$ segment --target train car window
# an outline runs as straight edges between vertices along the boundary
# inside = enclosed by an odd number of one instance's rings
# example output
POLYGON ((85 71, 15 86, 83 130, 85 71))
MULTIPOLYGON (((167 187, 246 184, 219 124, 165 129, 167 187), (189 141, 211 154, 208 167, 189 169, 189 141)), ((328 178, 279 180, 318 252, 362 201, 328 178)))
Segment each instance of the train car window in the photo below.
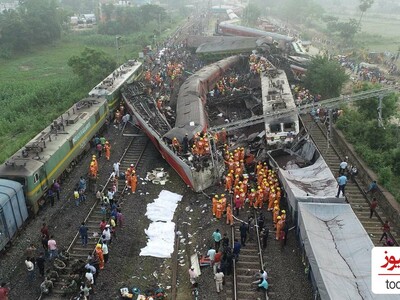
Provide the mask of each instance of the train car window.
POLYGON ((295 124, 293 123, 285 123, 283 124, 284 130, 285 132, 292 131, 296 130, 295 129, 295 124))
POLYGON ((100 113, 98 112, 96 112, 95 116, 96 124, 100 119, 100 113))
POLYGON ((34 175, 34 184, 36 184, 39 180, 39 175, 40 174, 36 173, 34 175))
POLYGON ((281 131, 281 127, 280 123, 276 124, 270 124, 270 132, 272 133, 276 133, 281 131))

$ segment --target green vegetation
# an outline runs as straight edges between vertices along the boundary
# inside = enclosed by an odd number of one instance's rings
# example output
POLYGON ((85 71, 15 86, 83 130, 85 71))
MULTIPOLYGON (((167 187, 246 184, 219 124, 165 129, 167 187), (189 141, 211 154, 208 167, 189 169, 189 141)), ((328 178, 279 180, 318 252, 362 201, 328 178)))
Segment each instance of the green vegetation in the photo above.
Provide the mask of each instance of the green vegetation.
POLYGON ((310 63, 307 68, 307 71, 304 83, 307 88, 314 94, 320 94, 323 99, 335 97, 339 96, 342 88, 348 77, 345 72, 340 66, 337 61, 330 60, 325 56, 317 56, 312 58, 310 63))
POLYGON ((111 57, 111 56, 102 51, 97 51, 86 47, 80 56, 73 56, 68 60, 68 64, 72 69, 75 74, 79 76, 81 80, 92 83, 101 81, 116 68, 117 64, 111 57))
MULTIPOLYGON (((138 57, 138 53, 146 46, 160 40, 171 33, 167 28, 174 28, 177 22, 181 21, 183 17, 171 18, 157 18, 153 21, 141 23, 140 31, 127 32, 119 35, 117 51, 116 36, 112 35, 102 35, 97 33, 96 27, 92 30, 76 30, 60 31, 60 37, 51 33, 53 29, 64 28, 63 16, 58 19, 60 25, 53 28, 42 28, 42 23, 37 24, 42 31, 36 33, 49 40, 42 40, 38 44, 32 37, 22 39, 20 46, 14 48, 9 41, 16 41, 17 46, 25 31, 8 31, 7 23, 3 23, 5 15, 11 23, 27 21, 18 17, 22 11, 26 14, 28 10, 24 10, 26 4, 22 4, 21 9, 4 15, 0 13, 0 74, 0 104, 2 108, 0 112, 0 164, 24 145, 63 112, 79 100, 87 96, 88 92, 102 79, 111 72, 111 66, 99 69, 99 78, 92 74, 88 80, 74 75, 72 68, 67 65, 72 56, 79 57, 86 48, 91 48, 94 53, 102 52, 101 57, 108 56, 107 61, 111 63, 117 61, 121 62, 138 57), (162 33, 155 36, 154 28, 161 28, 162 33), (15 20, 9 19, 13 15, 15 20)), ((43 16, 41 11, 34 8, 40 4, 48 4, 51 9, 55 2, 48 0, 26 1, 27 5, 31 4, 41 22, 49 16, 43 16)), ((66 15, 62 9, 56 9, 59 14, 66 15)), ((35 30, 31 28, 27 32, 33 35, 35 30)), ((89 5, 91 1, 86 0, 84 5, 89 5)), ((26 24, 22 26, 16 28, 28 28, 26 24)), ((30 20, 39 20, 33 16, 30 20)))
POLYGON ((10 57, 15 52, 25 51, 33 46, 48 44, 57 40, 61 37, 61 25, 64 20, 62 12, 58 10, 56 1, 52 0, 36 0, 34 1, 20 1, 20 6, 15 10, 6 11, 0 15, 0 55, 5 58, 10 57))
MULTIPOLYGON (((379 183, 386 187, 400 202, 400 139, 400 127, 388 120, 395 115, 398 99, 398 95, 392 94, 383 99, 382 115, 384 119, 384 128, 378 126, 377 113, 378 101, 376 98, 362 101, 356 105, 357 110, 346 108, 344 114, 339 119, 336 126, 343 132, 347 140, 353 144, 355 150, 360 156, 378 175, 379 183)), ((363 89, 368 89, 372 87, 369 84, 364 84, 363 89)))

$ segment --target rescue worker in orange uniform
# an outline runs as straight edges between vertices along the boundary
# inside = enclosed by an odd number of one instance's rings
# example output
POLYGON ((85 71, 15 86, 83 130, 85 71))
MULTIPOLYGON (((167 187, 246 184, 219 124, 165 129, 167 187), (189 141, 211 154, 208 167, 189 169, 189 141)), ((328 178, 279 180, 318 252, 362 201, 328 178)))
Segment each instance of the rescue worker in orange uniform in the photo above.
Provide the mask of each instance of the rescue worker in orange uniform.
POLYGON ((197 143, 197 145, 198 151, 200 156, 203 156, 205 152, 204 146, 205 147, 204 139, 202 138, 201 137, 197 143))
POLYGON ((285 223, 281 220, 281 216, 279 216, 277 217, 276 232, 276 238, 274 239, 279 240, 281 233, 282 228, 283 230, 283 224, 285 223))
POLYGON ((227 133, 225 128, 222 128, 221 132, 219 134, 219 141, 223 144, 225 144, 227 140, 227 133))
POLYGON ((131 172, 130 168, 126 168, 128 169, 125 172, 125 181, 127 188, 131 188, 131 178, 132 170, 131 172))
MULTIPOLYGON (((268 210, 272 210, 274 205, 276 200, 275 198, 276 194, 275 196, 275 192, 272 188, 269 195, 268 210)), ((278 202, 278 201, 276 202, 277 204, 278 202)))
POLYGON ((96 178, 97 177, 97 173, 94 165, 94 162, 91 162, 89 170, 89 176, 93 178, 96 178))
POLYGON ((234 159, 229 159, 227 162, 228 172, 234 171, 235 169, 235 164, 233 160, 234 159))
POLYGON ((237 149, 234 150, 234 154, 233 157, 234 155, 234 160, 235 162, 239 162, 240 158, 240 155, 237 149))
POLYGON ((232 188, 233 180, 231 173, 227 173, 229 174, 225 177, 225 191, 230 193, 232 192, 232 188))
POLYGON ((276 191, 276 195, 275 199, 279 202, 277 203, 280 204, 281 195, 281 191, 280 187, 275 188, 277 189, 276 191))
POLYGON ((134 164, 131 164, 129 168, 131 174, 132 173, 136 170, 135 169, 134 164))
POLYGON ((222 210, 224 213, 226 210, 227 200, 225 196, 225 194, 221 194, 222 210))
POLYGON ((176 153, 180 153, 181 151, 181 147, 179 142, 177 138, 175 136, 172 141, 172 146, 175 154, 176 153))
POLYGON ((277 222, 277 218, 279 215, 280 209, 278 205, 277 204, 276 202, 273 210, 273 219, 274 227, 275 227, 277 222))
POLYGON ((245 151, 243 147, 239 148, 239 161, 243 161, 244 162, 245 155, 245 151))
POLYGON ((245 202, 246 198, 246 194, 244 193, 243 189, 241 189, 239 195, 240 201, 241 203, 241 207, 243 210, 245 202))
POLYGON ((249 207, 253 207, 255 202, 256 194, 255 190, 253 189, 251 189, 250 193, 248 195, 249 203, 249 207))
POLYGON ((239 175, 234 175, 234 185, 235 187, 238 186, 240 179, 239 175))
POLYGON ((135 171, 133 171, 131 175, 131 192, 134 193, 136 192, 137 184, 138 179, 135 171))
POLYGON ((256 193, 256 201, 254 205, 255 208, 260 208, 260 210, 263 206, 263 191, 260 186, 259 188, 258 186, 258 189, 256 193))
POLYGON ((221 219, 222 215, 223 209, 222 201, 220 199, 217 203, 216 208, 216 217, 218 220, 221 219))
POLYGON ((233 196, 235 199, 237 195, 238 197, 240 192, 240 187, 241 186, 237 185, 234 187, 233 196))
POLYGON ((232 209, 230 204, 227 205, 226 214, 226 224, 228 224, 232 226, 233 224, 233 220, 232 209))
POLYGON ((96 175, 98 172, 98 164, 97 160, 96 155, 92 155, 92 162, 94 163, 94 167, 96 171, 96 175))
POLYGON ((281 218, 284 223, 286 220, 286 212, 287 211, 283 210, 281 212, 281 218))
POLYGON ((110 160, 110 153, 111 147, 108 141, 106 141, 105 146, 105 156, 107 160, 110 160))
POLYGON ((97 244, 95 249, 99 263, 99 267, 101 270, 104 269, 104 257, 101 244, 97 244))
POLYGON ((212 198, 212 210, 213 216, 216 216, 217 208, 217 204, 219 200, 219 198, 217 194, 212 198))

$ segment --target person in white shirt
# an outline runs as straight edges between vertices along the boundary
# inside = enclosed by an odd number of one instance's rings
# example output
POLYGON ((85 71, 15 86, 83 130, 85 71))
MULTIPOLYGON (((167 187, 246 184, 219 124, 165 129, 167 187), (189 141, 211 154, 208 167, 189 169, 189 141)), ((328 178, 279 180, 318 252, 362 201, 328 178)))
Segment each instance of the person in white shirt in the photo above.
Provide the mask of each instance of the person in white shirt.
POLYGON ((345 160, 340 163, 339 168, 339 173, 340 175, 344 174, 347 168, 348 164, 347 159, 348 161, 348 157, 346 156, 345 160))
POLYGON ((88 283, 90 283, 92 286, 94 283, 94 277, 91 271, 89 270, 85 273, 85 277, 88 283))
POLYGON ((28 279, 29 281, 33 281, 35 277, 35 267, 32 261, 31 262, 31 258, 27 257, 25 261, 25 263, 28 273, 28 279))
POLYGON ((217 293, 221 293, 219 292, 223 290, 223 282, 224 276, 223 272, 219 269, 218 268, 216 275, 215 273, 214 277, 216 284, 217 293))
POLYGON ((194 267, 191 267, 189 270, 189 277, 191 278, 189 278, 192 285, 195 285, 196 284, 196 280, 198 276, 194 269, 194 267))
POLYGON ((215 264, 214 263, 215 258, 216 250, 211 247, 210 247, 207 253, 206 258, 207 256, 210 260, 210 265, 211 267, 215 264))

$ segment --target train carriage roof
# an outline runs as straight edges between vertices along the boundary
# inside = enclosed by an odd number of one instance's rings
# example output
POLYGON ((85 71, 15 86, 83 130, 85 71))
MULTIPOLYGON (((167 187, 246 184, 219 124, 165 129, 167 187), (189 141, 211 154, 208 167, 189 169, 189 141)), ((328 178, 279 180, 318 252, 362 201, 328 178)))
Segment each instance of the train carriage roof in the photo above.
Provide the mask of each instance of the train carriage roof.
POLYGON ((254 35, 263 36, 268 36, 276 40, 282 40, 280 41, 290 42, 294 41, 294 38, 289 36, 284 35, 272 32, 269 32, 253 28, 237 25, 232 24, 228 22, 221 22, 219 26, 226 27, 224 28, 235 30, 251 33, 254 35))
POLYGON ((257 42, 259 38, 255 37, 224 37, 220 40, 215 42, 210 42, 201 44, 196 50, 196 54, 216 53, 223 52, 227 52, 231 53, 236 52, 241 52, 245 51, 250 52, 258 47, 257 42))
POLYGON ((395 296, 373 294, 371 290, 371 251, 374 246, 370 238, 349 204, 345 204, 299 203, 299 213, 298 224, 302 241, 311 267, 318 290, 322 300, 332 299, 373 300, 395 299, 395 296))
POLYGON ((89 96, 94 96, 92 97, 99 96, 97 97, 103 96, 107 96, 112 94, 116 91, 120 89, 122 85, 130 80, 135 73, 139 70, 142 63, 135 60, 129 60, 129 61, 120 66, 109 75, 97 85, 89 92, 89 96))

